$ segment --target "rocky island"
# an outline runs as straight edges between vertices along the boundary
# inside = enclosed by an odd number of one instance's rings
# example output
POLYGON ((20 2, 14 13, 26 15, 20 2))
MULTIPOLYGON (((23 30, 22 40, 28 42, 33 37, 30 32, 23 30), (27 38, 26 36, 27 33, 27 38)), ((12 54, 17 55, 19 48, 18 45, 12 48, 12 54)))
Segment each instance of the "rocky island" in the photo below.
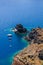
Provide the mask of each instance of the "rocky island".
POLYGON ((26 28, 24 28, 22 24, 17 24, 14 29, 13 29, 15 33, 20 34, 24 34, 28 32, 26 28))
POLYGON ((38 28, 40 27, 33 29, 32 29, 28 35, 23 38, 28 41, 29 43, 30 41, 30 46, 29 44, 26 49, 25 47, 20 53, 15 56, 13 61, 12 65, 43 65, 43 28, 38 28))

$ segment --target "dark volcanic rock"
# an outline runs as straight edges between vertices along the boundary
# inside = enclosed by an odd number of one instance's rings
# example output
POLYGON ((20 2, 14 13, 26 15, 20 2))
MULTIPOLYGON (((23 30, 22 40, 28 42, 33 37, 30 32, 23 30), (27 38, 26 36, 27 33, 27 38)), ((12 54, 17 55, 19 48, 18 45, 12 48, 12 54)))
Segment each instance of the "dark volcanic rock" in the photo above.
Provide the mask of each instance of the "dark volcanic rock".
POLYGON ((23 25, 21 24, 17 24, 15 28, 18 29, 19 28, 23 28, 23 25))
POLYGON ((25 40, 29 41, 34 40, 34 43, 39 43, 37 44, 43 43, 43 36, 42 36, 43 32, 43 29, 39 28, 35 28, 37 29, 32 29, 29 34, 25 37, 25 40), (42 33, 41 35, 40 33, 41 33, 42 33))
POLYGON ((38 32, 35 30, 33 30, 24 38, 28 41, 30 41, 34 39, 35 41, 37 38, 38 32))
POLYGON ((33 30, 29 33, 29 38, 31 38, 31 40, 35 38, 37 35, 38 33, 35 29, 33 30))
POLYGON ((20 24, 17 24, 15 28, 16 29, 18 30, 14 32, 18 33, 27 33, 27 29, 22 26, 24 25, 20 24))

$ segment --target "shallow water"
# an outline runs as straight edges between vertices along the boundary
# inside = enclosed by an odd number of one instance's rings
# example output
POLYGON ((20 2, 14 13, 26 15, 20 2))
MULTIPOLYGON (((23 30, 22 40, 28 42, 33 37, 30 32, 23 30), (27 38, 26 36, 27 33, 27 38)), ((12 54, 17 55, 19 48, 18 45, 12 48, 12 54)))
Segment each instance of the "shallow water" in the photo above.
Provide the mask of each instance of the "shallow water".
POLYGON ((30 30, 32 28, 39 26, 43 27, 43 0, 35 0, 37 1, 33 0, 0 0, 0 65, 11 65, 11 64, 13 57, 15 54, 16 53, 21 50, 28 45, 27 44, 26 42, 21 39, 23 38, 17 35, 10 30, 14 27, 15 27, 16 24, 20 23, 24 25, 24 27, 28 28, 30 30), (12 38, 9 42, 9 39, 7 35, 8 34, 12 34, 12 38))

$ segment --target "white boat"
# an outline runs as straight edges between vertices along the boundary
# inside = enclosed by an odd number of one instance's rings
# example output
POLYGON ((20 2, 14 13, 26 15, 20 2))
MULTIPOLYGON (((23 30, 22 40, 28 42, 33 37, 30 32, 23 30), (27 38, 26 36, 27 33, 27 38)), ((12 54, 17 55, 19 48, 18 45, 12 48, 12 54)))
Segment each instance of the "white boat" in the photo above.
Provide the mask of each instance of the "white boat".
POLYGON ((12 34, 7 34, 8 37, 12 37, 12 34))

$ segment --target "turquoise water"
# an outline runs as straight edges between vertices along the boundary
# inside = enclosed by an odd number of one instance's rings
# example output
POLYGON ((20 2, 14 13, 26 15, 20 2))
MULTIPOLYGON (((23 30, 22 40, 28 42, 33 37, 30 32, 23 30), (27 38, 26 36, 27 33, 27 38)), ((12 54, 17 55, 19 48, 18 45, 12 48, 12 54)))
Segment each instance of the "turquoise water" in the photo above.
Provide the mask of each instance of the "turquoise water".
POLYGON ((22 40, 22 37, 17 35, 11 31, 11 28, 15 27, 16 24, 20 23, 24 25, 24 27, 28 28, 30 31, 30 29, 38 26, 43 27, 43 0, 0 0, 0 65, 11 65, 13 58, 13 57, 17 52, 21 50, 28 45, 27 44, 27 43, 22 40), (8 34, 12 34, 12 39, 10 42, 8 36, 6 35, 8 34))

